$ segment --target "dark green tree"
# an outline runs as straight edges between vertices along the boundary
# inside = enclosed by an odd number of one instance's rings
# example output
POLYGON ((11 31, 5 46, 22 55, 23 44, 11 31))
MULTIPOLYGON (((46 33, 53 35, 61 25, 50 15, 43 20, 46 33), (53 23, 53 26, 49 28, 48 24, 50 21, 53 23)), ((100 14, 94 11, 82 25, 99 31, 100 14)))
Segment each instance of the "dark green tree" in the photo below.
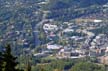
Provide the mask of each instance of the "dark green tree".
POLYGON ((8 44, 5 48, 5 50, 3 54, 3 60, 4 60, 3 64, 4 62, 3 66, 3 68, 4 66, 3 71, 22 71, 24 70, 19 70, 17 67, 18 62, 16 61, 17 57, 14 57, 11 52, 11 46, 8 44))
POLYGON ((3 63, 3 57, 1 51, 0 53, 0 71, 2 71, 3 65, 2 67, 3 63))

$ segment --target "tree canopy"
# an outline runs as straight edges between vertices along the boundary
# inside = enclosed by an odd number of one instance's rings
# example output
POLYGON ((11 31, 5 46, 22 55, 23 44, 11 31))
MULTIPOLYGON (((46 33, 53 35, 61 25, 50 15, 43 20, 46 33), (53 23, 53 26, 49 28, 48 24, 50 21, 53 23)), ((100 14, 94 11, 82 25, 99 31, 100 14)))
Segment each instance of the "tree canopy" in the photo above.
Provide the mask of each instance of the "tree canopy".
POLYGON ((5 48, 4 52, 1 53, 0 51, 0 71, 24 71, 19 69, 18 70, 17 64, 18 66, 17 57, 13 56, 11 50, 11 46, 9 45, 8 44, 5 48))
POLYGON ((70 71, 105 71, 105 70, 104 66, 98 65, 94 63, 86 62, 82 62, 75 64, 71 69, 70 71))

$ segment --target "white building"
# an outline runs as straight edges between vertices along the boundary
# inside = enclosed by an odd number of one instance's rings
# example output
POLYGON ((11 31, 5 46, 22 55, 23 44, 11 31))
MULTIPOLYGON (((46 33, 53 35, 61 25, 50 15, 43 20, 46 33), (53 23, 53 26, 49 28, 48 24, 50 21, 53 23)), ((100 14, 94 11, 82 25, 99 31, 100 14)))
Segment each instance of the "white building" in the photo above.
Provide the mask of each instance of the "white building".
POLYGON ((63 31, 64 32, 74 32, 74 30, 69 28, 68 28, 63 31))
POLYGON ((62 48, 62 46, 54 44, 54 45, 47 44, 47 49, 57 50, 58 49, 62 48))
POLYGON ((95 23, 99 23, 103 21, 101 20, 96 20, 98 19, 94 20, 95 23))
POLYGON ((46 31, 57 31, 58 29, 57 25, 48 24, 44 24, 43 29, 46 31))

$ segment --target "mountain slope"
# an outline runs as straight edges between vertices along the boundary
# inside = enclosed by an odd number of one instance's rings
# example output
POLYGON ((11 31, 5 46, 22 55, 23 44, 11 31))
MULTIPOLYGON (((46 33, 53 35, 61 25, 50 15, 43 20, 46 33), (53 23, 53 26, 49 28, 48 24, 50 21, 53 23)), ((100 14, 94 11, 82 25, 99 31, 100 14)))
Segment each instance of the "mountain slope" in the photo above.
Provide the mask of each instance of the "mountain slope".
POLYGON ((67 21, 81 16, 84 15, 85 15, 98 12, 101 11, 102 11, 102 5, 103 5, 108 2, 108 0, 64 0, 66 1, 62 0, 50 0, 49 3, 43 6, 43 9, 46 10, 50 11, 50 14, 49 12, 47 17, 48 19, 51 18, 57 20, 67 21))
POLYGON ((48 4, 44 7, 47 7, 45 8, 50 10, 59 9, 72 7, 79 8, 83 7, 87 7, 91 5, 101 5, 106 3, 107 1, 108 3, 108 0, 50 0, 48 4))

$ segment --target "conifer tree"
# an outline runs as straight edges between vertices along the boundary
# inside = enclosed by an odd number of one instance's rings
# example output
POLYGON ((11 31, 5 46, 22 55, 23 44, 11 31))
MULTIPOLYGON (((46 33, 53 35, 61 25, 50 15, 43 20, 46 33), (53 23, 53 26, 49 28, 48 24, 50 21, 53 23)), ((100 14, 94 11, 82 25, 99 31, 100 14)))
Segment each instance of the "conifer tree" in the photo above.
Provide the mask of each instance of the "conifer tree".
POLYGON ((3 59, 1 51, 0 54, 0 71, 2 71, 2 70, 3 66, 2 68, 3 63, 3 59))
POLYGON ((7 45, 5 48, 5 50, 3 56, 4 62, 3 67, 4 65, 3 71, 22 71, 24 70, 20 70, 15 67, 17 66, 18 62, 16 62, 17 57, 14 57, 11 53, 11 49, 10 45, 7 45))

